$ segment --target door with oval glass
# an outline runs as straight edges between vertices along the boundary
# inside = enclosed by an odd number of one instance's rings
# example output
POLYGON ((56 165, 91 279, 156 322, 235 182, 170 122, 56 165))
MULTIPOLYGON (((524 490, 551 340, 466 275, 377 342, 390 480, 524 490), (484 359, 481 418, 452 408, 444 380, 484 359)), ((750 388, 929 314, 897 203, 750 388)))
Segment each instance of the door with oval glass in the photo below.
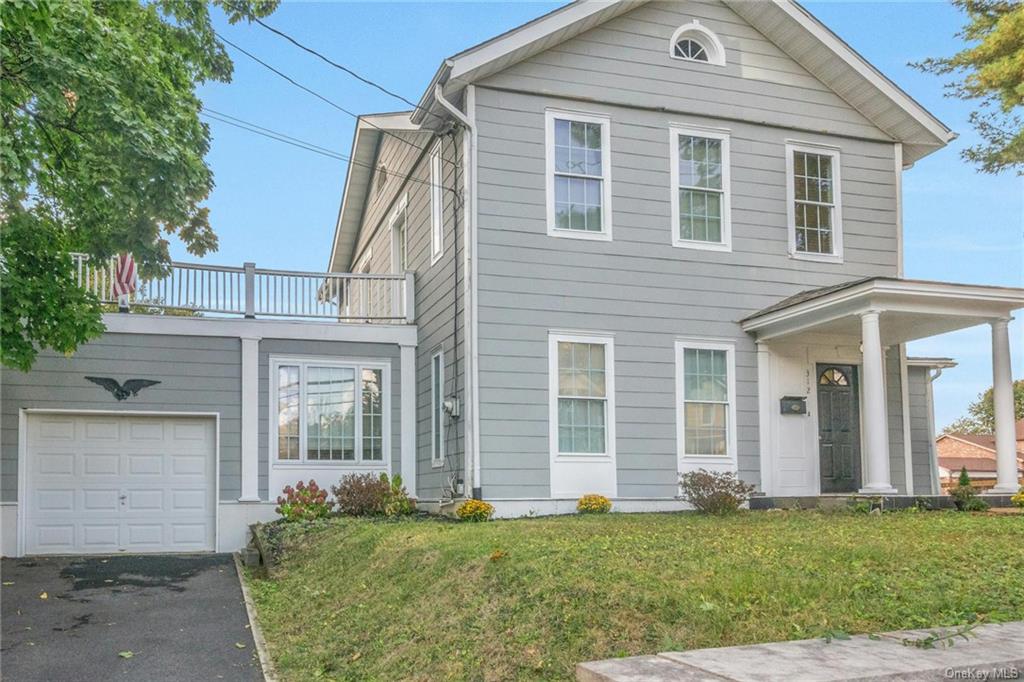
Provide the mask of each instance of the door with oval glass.
POLYGON ((839 493, 854 492, 860 487, 861 469, 858 384, 856 367, 851 365, 817 365, 818 434, 820 465, 820 493, 839 493))

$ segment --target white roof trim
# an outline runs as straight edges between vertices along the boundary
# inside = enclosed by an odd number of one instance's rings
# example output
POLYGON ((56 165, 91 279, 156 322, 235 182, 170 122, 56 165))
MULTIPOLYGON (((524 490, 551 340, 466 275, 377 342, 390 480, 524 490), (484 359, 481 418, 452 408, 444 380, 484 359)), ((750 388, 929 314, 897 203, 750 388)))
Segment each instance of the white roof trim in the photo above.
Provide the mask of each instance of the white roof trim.
POLYGON ((910 367, 942 368, 940 369, 952 368, 958 366, 957 362, 951 358, 941 357, 908 357, 906 363, 910 367))
MULTIPOLYGON (((421 131, 420 126, 412 122, 411 117, 412 112, 405 111, 363 115, 358 118, 349 156, 350 159, 347 172, 327 269, 328 273, 336 271, 336 258, 343 254, 338 252, 343 224, 361 216, 369 193, 362 197, 363 201, 359 203, 358 210, 359 216, 351 215, 356 209, 351 200, 350 189, 354 178, 368 179, 374 172, 375 158, 372 164, 355 163, 358 148, 364 136, 369 135, 379 138, 386 131, 421 131)), ((352 254, 348 253, 343 263, 338 263, 337 268, 347 267, 352 254)), ((357 233, 353 236, 352 248, 354 252, 360 226, 356 225, 355 229, 357 233)))
MULTIPOLYGON (((1008 314, 1013 310, 1024 307, 1024 289, 992 286, 909 280, 900 280, 879 278, 866 281, 860 284, 795 303, 790 306, 761 315, 748 318, 740 324, 744 331, 750 332, 797 317, 817 312, 825 312, 836 309, 840 305, 862 299, 874 306, 879 306, 874 297, 895 296, 915 296, 978 304, 990 304, 1003 310, 1008 314)), ((983 311, 974 311, 978 315, 985 315, 983 311)), ((952 308, 949 314, 957 314, 952 308)))
POLYGON ((939 139, 948 142, 956 138, 956 134, 890 80, 807 10, 792 0, 771 0, 778 6, 835 53, 885 95, 939 139))

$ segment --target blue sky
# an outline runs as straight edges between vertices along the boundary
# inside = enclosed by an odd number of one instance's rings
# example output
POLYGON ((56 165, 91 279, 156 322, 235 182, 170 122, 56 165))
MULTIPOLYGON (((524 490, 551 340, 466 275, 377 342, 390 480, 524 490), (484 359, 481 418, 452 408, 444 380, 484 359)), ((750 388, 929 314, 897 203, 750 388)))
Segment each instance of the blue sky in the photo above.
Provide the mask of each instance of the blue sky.
MULTIPOLYGON (((1024 182, 1015 175, 981 175, 961 160, 958 151, 977 140, 967 121, 971 105, 942 97, 942 79, 910 68, 908 62, 956 52, 962 16, 948 4, 933 2, 806 2, 805 6, 869 60, 961 136, 959 140, 904 173, 906 277, 973 283, 1024 286, 1024 182)), ((211 220, 220 238, 220 250, 205 261, 233 265, 251 260, 264 267, 316 270, 325 269, 346 170, 346 164, 213 122, 213 143, 208 158, 218 184, 210 198, 211 220)), ((563 3, 341 3, 285 2, 267 22, 415 102, 444 58, 556 7, 563 3)), ((244 56, 231 51, 236 65, 233 83, 203 85, 199 94, 209 108, 348 154, 354 119, 293 87, 244 56)), ((259 26, 229 25, 218 15, 218 28, 226 37, 344 107, 357 113, 400 110, 404 105, 304 53, 259 26)), ((960 415, 969 402, 991 384, 990 336, 987 325, 914 343, 910 354, 952 356, 961 363, 935 383, 936 421, 940 427, 960 415)), ((1011 325, 1014 375, 1024 377, 1024 312, 1011 325)), ((176 259, 193 260, 176 243, 171 250, 176 259)))

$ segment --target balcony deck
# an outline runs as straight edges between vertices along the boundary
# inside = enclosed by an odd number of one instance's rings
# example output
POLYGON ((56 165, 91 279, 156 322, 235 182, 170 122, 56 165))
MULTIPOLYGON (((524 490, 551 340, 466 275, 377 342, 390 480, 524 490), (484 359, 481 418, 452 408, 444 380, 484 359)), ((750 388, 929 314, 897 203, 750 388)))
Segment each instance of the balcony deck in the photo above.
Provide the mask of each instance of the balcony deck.
POLYGON ((162 275, 139 276, 137 290, 123 298, 115 294, 115 260, 98 265, 84 254, 73 254, 78 283, 93 293, 103 304, 125 306, 132 312, 220 317, 266 318, 348 323, 393 324, 413 324, 415 317, 413 273, 397 274, 368 274, 291 271, 258 268, 251 262, 239 267, 172 262, 162 275))

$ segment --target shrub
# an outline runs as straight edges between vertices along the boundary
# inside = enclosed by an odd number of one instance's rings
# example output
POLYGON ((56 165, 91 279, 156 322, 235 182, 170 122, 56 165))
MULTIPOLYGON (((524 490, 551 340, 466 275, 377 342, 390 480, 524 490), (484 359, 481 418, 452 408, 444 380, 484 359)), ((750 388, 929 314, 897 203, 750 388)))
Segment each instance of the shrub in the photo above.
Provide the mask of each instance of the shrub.
POLYGON ((607 497, 597 494, 588 494, 579 498, 577 505, 577 511, 582 514, 599 514, 611 512, 612 504, 607 497))
POLYGON ((1011 497, 1011 501, 1016 507, 1024 508, 1024 487, 1021 487, 1017 493, 1011 497))
POLYGON ((401 476, 397 474, 392 477, 389 482, 387 474, 381 473, 380 480, 387 485, 388 489, 387 497, 384 506, 384 515, 390 517, 412 514, 415 510, 415 502, 409 496, 403 485, 401 476))
POLYGON ((275 511, 287 521, 309 521, 329 516, 332 506, 327 500, 327 491, 320 488, 312 478, 307 486, 302 480, 293 487, 289 485, 284 488, 282 495, 277 498, 277 506, 275 511))
POLYGON ((701 469, 696 471, 680 474, 680 486, 682 499, 690 503, 699 511, 710 514, 721 515, 734 512, 749 499, 755 488, 743 482, 732 472, 714 472, 701 469))
POLYGON ((342 478, 338 485, 332 487, 332 492, 341 513, 352 516, 396 516, 412 513, 415 508, 414 503, 409 497, 402 483, 402 478, 398 474, 390 479, 386 473, 382 473, 378 476, 369 473, 348 475, 342 478))
POLYGON ((949 490, 949 494, 953 498, 954 504, 959 511, 984 511, 988 509, 990 505, 978 496, 977 490, 972 484, 968 473, 965 466, 963 467, 958 478, 958 484, 949 490))
POLYGON ((460 520, 476 522, 481 522, 490 520, 494 513, 494 506, 481 500, 471 499, 461 503, 456 510, 456 514, 460 520))

